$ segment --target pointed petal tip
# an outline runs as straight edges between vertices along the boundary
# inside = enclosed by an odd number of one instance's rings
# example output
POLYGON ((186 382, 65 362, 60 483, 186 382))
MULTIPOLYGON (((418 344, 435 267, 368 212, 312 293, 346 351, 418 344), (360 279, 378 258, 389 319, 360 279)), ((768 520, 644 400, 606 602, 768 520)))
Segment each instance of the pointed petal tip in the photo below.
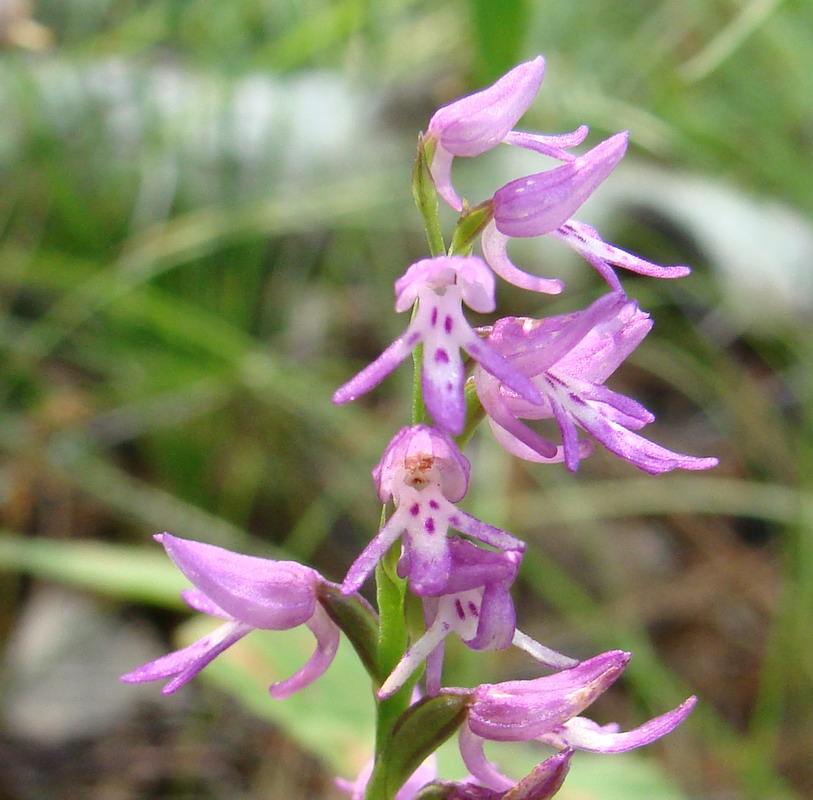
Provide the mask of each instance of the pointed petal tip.
POLYGON ((629 137, 629 131, 622 131, 608 138, 594 147, 592 150, 585 154, 582 158, 587 159, 591 159, 598 161, 597 156, 600 156, 601 160, 604 161, 602 181, 624 156, 628 147, 629 137))
POLYGON ((537 87, 537 91, 543 80, 546 66, 544 57, 538 54, 535 58, 521 64, 514 68, 515 73, 520 74, 524 73, 523 77, 535 83, 537 87))

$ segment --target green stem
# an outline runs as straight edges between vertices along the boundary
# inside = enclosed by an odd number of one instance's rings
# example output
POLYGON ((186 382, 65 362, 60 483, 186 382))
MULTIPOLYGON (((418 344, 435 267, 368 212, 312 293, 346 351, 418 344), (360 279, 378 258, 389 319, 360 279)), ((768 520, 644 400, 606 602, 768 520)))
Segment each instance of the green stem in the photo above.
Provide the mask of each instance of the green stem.
POLYGON ((439 217, 439 205, 437 196, 429 169, 434 149, 434 143, 425 141, 420 134, 412 176, 412 192, 417 207, 423 219, 431 256, 438 256, 446 254, 446 248, 439 217))
POLYGON ((412 404, 411 409, 412 425, 425 424, 428 419, 422 389, 422 372, 423 350, 422 345, 418 345, 413 352, 413 365, 412 404))

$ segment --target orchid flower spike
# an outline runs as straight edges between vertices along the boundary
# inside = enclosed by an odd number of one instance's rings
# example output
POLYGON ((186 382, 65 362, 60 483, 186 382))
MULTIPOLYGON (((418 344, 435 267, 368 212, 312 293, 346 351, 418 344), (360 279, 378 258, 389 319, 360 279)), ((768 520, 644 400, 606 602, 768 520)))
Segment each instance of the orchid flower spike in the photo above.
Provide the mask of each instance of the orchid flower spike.
POLYGON ((637 402, 605 387, 604 382, 643 339, 653 326, 648 314, 616 292, 600 298, 583 311, 539 320, 524 318, 504 318, 496 323, 488 338, 489 343, 503 356, 530 378, 546 399, 543 405, 530 404, 482 370, 475 370, 475 386, 495 437, 510 452, 526 460, 546 463, 564 461, 569 471, 576 472, 580 459, 591 453, 591 444, 578 439, 577 426, 585 430, 612 452, 652 475, 675 469, 701 470, 717 466, 717 458, 701 458, 673 452, 632 432, 654 420, 654 415, 637 402), (562 445, 558 447, 518 420, 554 418, 562 435, 562 445))
MULTIPOLYGON (((514 782, 500 773, 484 756, 484 741, 522 741, 537 740, 559 748, 605 753, 622 752, 646 745, 669 733, 686 718, 694 706, 697 698, 691 697, 675 709, 651 720, 631 731, 620 733, 617 725, 601 726, 578 715, 609 687, 623 671, 631 654, 620 651, 610 651, 583 662, 574 668, 536 679, 481 685, 473 691, 467 719, 460 733, 460 750, 465 764, 475 778, 494 790, 507 790, 514 782)), ((443 691, 458 693, 468 690, 452 689, 443 691)))
POLYGON ((342 585, 343 594, 352 594, 357 591, 395 541, 402 536, 403 551, 398 574, 408 579, 411 591, 421 596, 438 595, 449 583, 454 562, 447 530, 453 528, 475 540, 501 550, 524 551, 524 543, 502 530, 489 525, 460 510, 454 505, 467 491, 470 466, 449 435, 437 428, 419 425, 401 429, 391 440, 373 474, 382 504, 393 499, 396 508, 389 520, 351 566, 342 585))
POLYGON ((599 273, 613 291, 623 292, 612 265, 652 277, 678 278, 689 274, 690 268, 683 266, 659 266, 605 243, 593 228, 570 218, 609 175, 624 156, 627 146, 628 132, 621 132, 607 139, 586 153, 559 167, 512 181, 498 190, 492 200, 493 218, 483 230, 481 242, 484 255, 491 268, 508 282, 532 291, 554 294, 562 290, 561 282, 528 274, 515 266, 508 256, 507 247, 511 238, 527 238, 548 235, 561 240, 584 257, 599 273))
POLYGON ((318 601, 317 592, 324 579, 314 570, 295 562, 271 560, 239 554, 211 545, 179 538, 165 533, 155 536, 170 557, 196 588, 182 592, 185 601, 192 609, 227 620, 222 626, 192 645, 152 661, 122 676, 124 682, 135 683, 171 678, 162 690, 162 695, 174 692, 194 677, 219 654, 253 630, 286 630, 305 624, 313 633, 317 642, 317 649, 304 667, 293 676, 270 687, 271 696, 279 700, 308 685, 324 673, 334 658, 339 642, 339 630, 318 601))
POLYGON ((475 650, 494 650, 508 648, 512 643, 526 650, 544 664, 560 669, 576 665, 576 661, 546 648, 516 629, 515 612, 510 593, 522 556, 520 550, 490 551, 460 538, 451 538, 448 544, 451 558, 449 578, 444 586, 433 593, 422 597, 427 630, 406 652, 378 692, 379 699, 386 698, 398 690, 422 662, 426 661, 426 695, 433 696, 440 692, 444 642, 446 637, 454 631, 468 647, 475 650))
POLYGON ((539 392, 525 376, 515 369, 471 329, 463 314, 462 303, 477 311, 486 313, 495 310, 494 276, 482 260, 474 256, 442 256, 415 262, 395 284, 396 312, 407 311, 417 300, 418 306, 413 319, 405 331, 372 363, 334 393, 333 402, 339 405, 351 401, 375 387, 409 356, 418 343, 423 343, 422 383, 424 400, 437 425, 455 435, 462 432, 465 422, 464 384, 466 372, 460 352, 461 348, 484 368, 532 404, 543 402, 539 392))
POLYGON ((514 67, 494 84, 486 89, 459 99, 439 109, 431 118, 424 140, 426 144, 434 146, 430 169, 436 189, 443 199, 459 213, 464 205, 451 184, 451 167, 454 156, 475 157, 503 143, 510 144, 537 151, 566 162, 574 157, 563 149, 580 144, 587 135, 587 127, 583 126, 569 134, 547 136, 513 131, 513 127, 530 106, 540 87, 544 73, 544 58, 539 57, 514 67))

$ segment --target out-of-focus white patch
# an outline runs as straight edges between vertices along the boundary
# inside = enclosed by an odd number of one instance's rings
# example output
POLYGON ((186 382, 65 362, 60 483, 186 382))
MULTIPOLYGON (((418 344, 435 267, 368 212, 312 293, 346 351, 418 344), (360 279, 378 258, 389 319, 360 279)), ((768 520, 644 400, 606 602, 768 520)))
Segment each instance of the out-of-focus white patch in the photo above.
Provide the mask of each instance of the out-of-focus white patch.
POLYGON ((800 213, 774 199, 750 195, 730 185, 709 177, 683 174, 648 166, 624 165, 610 177, 591 200, 589 210, 595 224, 603 226, 602 235, 611 238, 612 229, 622 217, 637 209, 653 213, 691 239, 713 269, 721 288, 723 310, 744 328, 764 328, 813 311, 813 224, 800 213))
POLYGON ((10 639, 4 666, 6 683, 0 715, 4 729, 13 736, 51 745, 98 734, 127 718, 139 703, 156 696, 155 685, 122 684, 118 677, 136 666, 163 654, 160 644, 143 629, 105 613, 89 599, 78 593, 59 588, 42 586, 35 590, 26 603, 10 639))

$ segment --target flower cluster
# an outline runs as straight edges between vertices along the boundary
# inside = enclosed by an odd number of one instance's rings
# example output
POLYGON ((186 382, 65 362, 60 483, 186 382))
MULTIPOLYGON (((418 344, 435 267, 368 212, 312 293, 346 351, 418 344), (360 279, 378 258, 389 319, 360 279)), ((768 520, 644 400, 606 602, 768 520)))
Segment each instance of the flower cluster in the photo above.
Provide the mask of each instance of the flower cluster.
MULTIPOLYGON (((621 733, 616 725, 601 725, 580 715, 624 670, 630 654, 614 650, 580 662, 545 646, 519 630, 511 591, 526 544, 460 508, 469 487, 470 463, 455 440, 484 415, 496 439, 513 455, 537 463, 561 462, 572 472, 593 450, 593 441, 647 473, 711 468, 717 460, 675 453, 636 433, 655 418, 643 405, 604 386, 606 381, 652 329, 652 320, 624 291, 614 267, 666 279, 688 274, 686 266, 658 266, 604 242, 595 230, 571 217, 617 166, 627 148, 627 133, 617 133, 579 156, 570 151, 587 137, 586 125, 566 134, 542 135, 513 130, 540 88, 545 64, 541 57, 516 67, 489 88, 438 109, 420 138, 414 191, 417 199, 427 185, 461 215, 451 247, 412 264, 395 283, 395 311, 413 311, 407 329, 371 363, 334 393, 334 403, 344 404, 375 388, 410 355, 416 356, 424 411, 394 435, 371 475, 386 512, 382 526, 336 585, 302 564, 254 558, 164 534, 156 537, 195 587, 183 595, 192 608, 226 620, 216 631, 192 645, 127 673, 125 682, 170 679, 163 691, 174 692, 228 647, 253 630, 282 630, 305 624, 318 643, 311 659, 296 675, 270 687, 277 699, 308 685, 330 666, 342 630, 357 650, 373 679, 379 708, 402 703, 397 726, 390 710, 378 723, 392 726, 386 743, 355 781, 340 782, 353 798, 480 800, 543 800, 554 796, 564 780, 574 751, 619 752, 650 743, 677 727, 692 710, 694 698, 633 730, 621 733), (573 248, 597 271, 610 290, 582 310, 540 319, 505 317, 486 330, 471 327, 464 311, 495 312, 495 275, 530 291, 555 294, 564 290, 560 280, 523 272, 507 257, 509 239, 551 235, 573 248), (503 143, 539 152, 562 164, 506 184, 475 207, 459 197, 452 183, 453 158, 477 156, 503 143), (520 647, 550 674, 535 678, 463 689, 443 684, 444 642, 452 632, 473 651, 520 647), (390 570, 423 613, 423 626, 395 658, 382 658, 377 637, 365 634, 380 621, 359 593, 378 565, 391 557, 390 570), (519 783, 501 774, 483 753, 485 741, 540 741, 556 751, 519 783), (437 781, 431 750, 456 727, 469 778, 460 784, 437 781), (549 419, 559 432, 553 441, 524 422, 549 419), (407 699, 423 670, 422 692, 407 699), (483 257, 472 254, 478 236, 483 257), (394 765, 411 764, 406 774, 394 765)), ((439 228, 436 211, 429 202, 421 209, 429 231, 439 228)))

